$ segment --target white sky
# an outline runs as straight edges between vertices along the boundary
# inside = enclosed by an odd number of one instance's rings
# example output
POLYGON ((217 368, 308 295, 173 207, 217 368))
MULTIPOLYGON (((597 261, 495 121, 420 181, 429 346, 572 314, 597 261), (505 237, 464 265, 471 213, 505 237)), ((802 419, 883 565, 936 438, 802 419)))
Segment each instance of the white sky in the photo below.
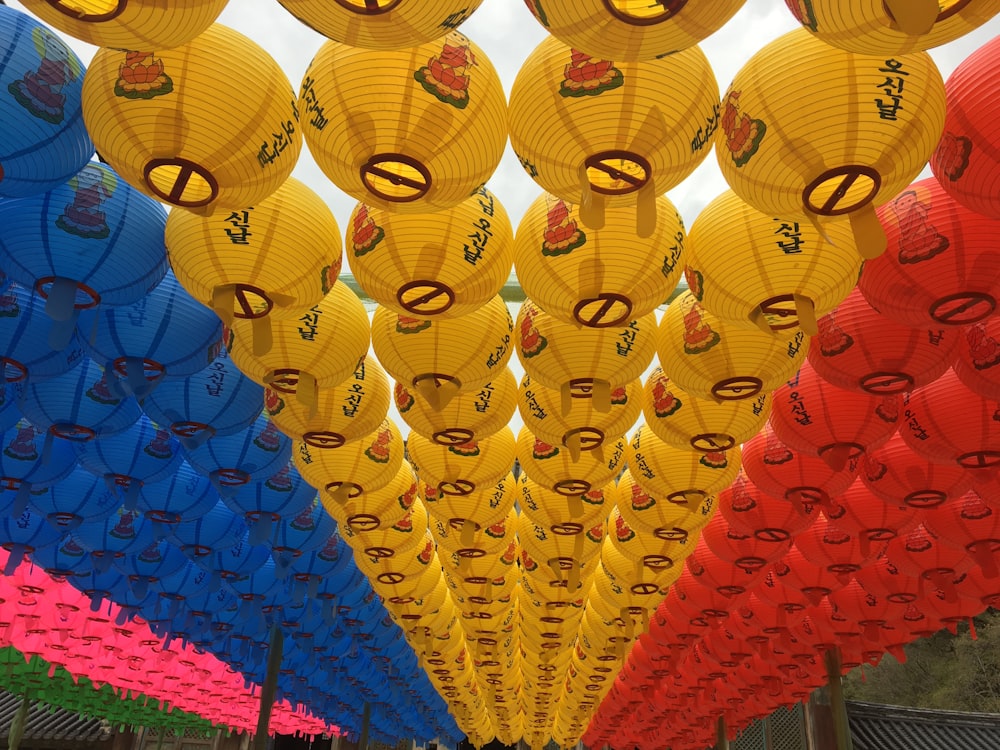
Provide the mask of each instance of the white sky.
MULTIPOLYGON (((231 0, 218 20, 255 40, 272 55, 283 68, 296 92, 311 58, 326 39, 299 22, 275 0, 231 0)), ((547 33, 520 0, 486 0, 460 30, 483 49, 498 71, 507 93, 523 61, 547 33)), ((701 44, 712 65, 722 94, 740 67, 764 44, 797 26, 783 0, 749 0, 723 28, 701 44)), ((700 167, 682 184, 667 194, 678 208, 688 228, 706 204, 727 188, 713 153, 708 155, 700 167)), ((526 209, 542 190, 526 175, 509 147, 488 186, 506 208, 515 227, 526 209)), ((329 204, 343 232, 356 202, 327 180, 305 147, 293 175, 310 186, 329 204)), ((965 57, 1000 32, 1000 16, 976 31, 952 43, 930 51, 945 79, 965 57)), ((87 65, 95 48, 62 35, 87 65)), ((518 379, 524 374, 515 354, 509 363, 518 379)), ((407 428, 393 408, 390 414, 405 432, 407 428)), ((516 413, 511 425, 515 432, 523 425, 516 413)), ((8 6, 24 9, 16 0, 8 0, 8 6)), ((351 258, 345 255, 345 269, 351 258)))

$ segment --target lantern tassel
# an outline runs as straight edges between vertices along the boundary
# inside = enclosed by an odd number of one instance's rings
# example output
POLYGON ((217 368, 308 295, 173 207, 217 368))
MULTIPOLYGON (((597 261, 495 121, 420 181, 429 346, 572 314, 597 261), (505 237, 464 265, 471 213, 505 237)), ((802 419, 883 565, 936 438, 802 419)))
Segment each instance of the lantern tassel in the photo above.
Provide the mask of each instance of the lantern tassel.
POLYGON ((934 27, 940 12, 939 0, 885 0, 884 5, 892 20, 892 26, 906 34, 918 36, 930 33, 934 27))
POLYGON ((573 495, 566 498, 567 508, 570 518, 580 518, 584 513, 583 501, 582 496, 573 495))
POLYGON ((313 374, 303 371, 299 371, 299 378, 296 390, 296 397, 299 403, 305 407, 310 418, 314 417, 318 410, 318 389, 317 380, 313 374))
POLYGON ((607 414, 611 411, 611 396, 612 390, 610 382, 605 380, 596 379, 593 381, 592 400, 593 407, 596 412, 607 414))
MULTIPOLYGON (((854 234, 856 246, 860 255, 866 260, 877 258, 885 252, 888 244, 888 240, 884 229, 879 221, 874 207, 870 203, 865 206, 849 214, 851 228, 854 234)), ((905 0, 908 4, 910 0, 905 0)))
POLYGON ((582 438, 580 432, 576 432, 564 438, 563 443, 568 450, 572 463, 577 463, 581 457, 582 449, 582 438))
POLYGON ((235 301, 235 285, 230 284, 217 286, 213 288, 210 306, 226 327, 231 328, 233 323, 234 317, 233 309, 235 301))
POLYGON ((605 200, 603 196, 593 191, 586 165, 581 163, 579 172, 580 176, 581 198, 579 212, 581 219, 586 227, 596 230, 602 229, 605 224, 605 200))
POLYGON ((561 416, 565 417, 569 415, 572 410, 572 390, 569 382, 565 382, 560 387, 561 416))
POLYGON ((657 196, 652 176, 639 190, 636 205, 636 233, 641 238, 648 238, 655 234, 657 223, 656 200, 657 196))
POLYGON ((252 349, 254 355, 259 357, 264 356, 269 353, 273 345, 272 329, 269 315, 264 317, 254 318, 251 321, 252 349))
POLYGON ((793 298, 795 305, 799 326, 803 332, 810 336, 814 336, 818 335, 818 324, 815 312, 815 306, 812 300, 806 296, 795 294, 793 298))
POLYGON ((18 485, 18 489, 14 501, 12 511, 12 518, 16 518, 22 515, 27 508, 30 497, 31 486, 28 482, 20 481, 18 485))
POLYGON ((475 541, 476 523, 471 519, 466 518, 463 522, 460 535, 460 542, 463 547, 472 547, 475 541))

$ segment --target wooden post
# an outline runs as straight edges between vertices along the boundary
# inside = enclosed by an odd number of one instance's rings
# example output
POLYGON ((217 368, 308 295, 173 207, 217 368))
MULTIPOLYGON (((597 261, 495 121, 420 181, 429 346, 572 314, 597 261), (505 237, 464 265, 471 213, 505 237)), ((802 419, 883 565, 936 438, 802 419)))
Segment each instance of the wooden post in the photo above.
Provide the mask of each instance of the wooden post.
POLYGON ((9 750, 18 750, 27 723, 30 706, 30 700, 27 694, 22 696, 21 702, 16 713, 13 718, 9 729, 8 738, 8 746, 9 750))
POLYGON ((283 643, 283 633, 277 624, 272 627, 264 682, 261 689, 261 696, 260 709, 257 728, 254 738, 254 750, 266 750, 268 745, 268 738, 269 720, 274 703, 278 677, 282 659, 283 643))
POLYGON ((716 750, 730 750, 730 744, 728 738, 725 719, 723 716, 719 716, 717 723, 717 737, 716 750))
POLYGON ((827 671, 830 703, 837 750, 853 750, 853 746, 844 698, 841 672, 843 667, 839 650, 835 648, 827 651, 825 655, 825 663, 827 671))
POLYGON ((363 708, 362 724, 357 747, 357 750, 367 750, 370 725, 370 716, 371 710, 370 703, 366 701, 363 708))

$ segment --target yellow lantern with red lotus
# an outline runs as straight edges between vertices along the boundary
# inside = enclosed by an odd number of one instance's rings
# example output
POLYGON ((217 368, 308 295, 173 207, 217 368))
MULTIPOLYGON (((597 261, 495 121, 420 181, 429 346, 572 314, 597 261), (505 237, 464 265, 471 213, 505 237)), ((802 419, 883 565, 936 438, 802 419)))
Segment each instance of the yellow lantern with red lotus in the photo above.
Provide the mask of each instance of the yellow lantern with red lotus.
POLYGON ((735 401, 753 398, 776 389, 794 375, 805 360, 810 340, 801 330, 788 341, 761 330, 736 327, 725 323, 704 308, 698 300, 699 289, 694 287, 675 299, 668 307, 657 332, 657 348, 661 367, 671 381, 690 394, 706 400, 735 401))
POLYGON ((350 266, 359 284, 374 300, 401 315, 430 319, 459 317, 475 310, 501 291, 510 274, 513 257, 513 230, 505 209, 491 192, 483 187, 454 207, 427 214, 402 214, 362 203, 358 204, 351 215, 347 243, 350 266))
POLYGON ((441 445, 411 431, 407 445, 408 453, 411 463, 423 482, 446 494, 464 496, 493 486, 509 473, 515 456, 515 438, 510 428, 505 428, 482 440, 455 445, 441 445))
POLYGON ((597 446, 590 450, 583 450, 575 455, 566 448, 552 445, 538 439, 526 428, 522 428, 517 439, 517 458, 523 470, 538 484, 561 495, 568 497, 577 497, 595 488, 603 487, 617 475, 626 452, 626 439, 620 438, 613 443, 597 446))
POLYGON ((675 207, 666 197, 655 198, 656 230, 648 237, 636 236, 634 210, 620 207, 607 208, 602 228, 585 227, 580 214, 581 206, 544 192, 529 206, 518 227, 514 245, 517 276, 527 296, 548 313, 567 323, 592 327, 613 327, 651 312, 668 298, 676 286, 683 271, 685 236, 683 223, 675 207))
POLYGON ((383 475, 377 481, 386 483, 377 489, 357 491, 359 485, 349 484, 349 490, 320 492, 320 499, 328 514, 337 521, 340 528, 360 532, 384 530, 402 521, 419 499, 417 479, 408 464, 402 462, 395 471, 391 472, 387 480, 383 475))
POLYGON ((700 493, 675 495, 672 499, 649 494, 633 477, 630 470, 625 470, 619 480, 619 502, 617 507, 624 522, 631 530, 639 534, 650 535, 660 540, 672 542, 689 540, 697 535, 711 519, 717 506, 715 495, 704 496, 696 505, 693 501, 700 497, 700 493))
POLYGON ((475 524, 478 530, 492 525, 504 519, 513 507, 518 495, 516 485, 513 475, 509 473, 493 485, 480 487, 467 493, 447 492, 448 486, 441 487, 421 481, 420 489, 428 511, 434 518, 453 525, 462 525, 467 520, 475 524))
POLYGON ((642 397, 642 409, 646 424, 658 438, 675 447, 703 452, 727 450, 750 439, 762 429, 771 411, 770 394, 762 392, 750 399, 728 400, 707 400, 693 396, 680 388, 667 377, 662 368, 657 367, 650 375, 644 386, 642 397))
POLYGON ((526 516, 537 525, 552 531, 571 529, 581 532, 605 519, 618 501, 617 486, 613 480, 601 487, 596 487, 578 495, 566 496, 534 481, 525 471, 518 480, 519 495, 518 502, 522 516, 526 516))
POLYGON ((398 213, 431 213, 458 205, 485 183, 500 161, 506 141, 506 102, 501 81, 487 55, 463 34, 453 30, 431 41, 395 51, 365 49, 334 41, 324 43, 310 63, 302 82, 298 104, 306 140, 319 168, 339 188, 357 200, 398 213))

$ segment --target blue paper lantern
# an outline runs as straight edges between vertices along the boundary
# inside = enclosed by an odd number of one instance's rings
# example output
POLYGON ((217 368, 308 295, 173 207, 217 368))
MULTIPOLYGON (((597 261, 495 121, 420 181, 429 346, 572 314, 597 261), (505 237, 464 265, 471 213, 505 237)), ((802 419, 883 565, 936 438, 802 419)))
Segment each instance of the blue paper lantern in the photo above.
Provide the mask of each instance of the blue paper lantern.
POLYGON ((63 183, 81 170, 94 154, 94 146, 86 130, 82 117, 81 94, 84 65, 60 37, 32 17, 8 7, 0 6, 0 131, 0 198, 20 198, 48 191, 63 183))
POLYGON ((141 551, 156 541, 151 522, 146 521, 140 511, 120 506, 103 520, 90 522, 82 524, 73 531, 73 536, 81 546, 89 550, 96 570, 103 572, 110 570, 114 559, 141 551))
POLYGON ((85 575, 74 576, 70 581, 73 586, 91 600, 91 610, 95 612, 100 610, 103 602, 111 602, 115 601, 116 592, 128 589, 128 582, 124 575, 119 571, 112 568, 99 571, 95 566, 90 572, 85 575))
POLYGON ((186 462, 182 461, 170 477, 165 480, 142 486, 137 499, 137 506, 154 525, 154 532, 161 536, 171 533, 172 529, 182 522, 199 518, 214 508, 220 499, 210 480, 197 472, 186 462))
POLYGON ((218 588, 213 583, 212 574, 188 561, 187 564, 172 573, 158 577, 155 581, 150 582, 149 591, 158 594, 158 600, 155 606, 155 611, 158 616, 164 613, 166 618, 173 621, 177 618, 183 604, 188 597, 209 592, 210 588, 218 588))
POLYGON ((169 270, 159 283, 137 302, 119 306, 104 305, 99 310, 83 310, 79 316, 78 327, 89 355, 121 379, 121 386, 141 400, 164 379, 180 379, 196 374, 210 364, 219 353, 222 345, 222 324, 212 311, 194 300, 178 282, 169 270))
POLYGON ((29 501, 32 508, 45 517, 47 521, 62 532, 72 531, 85 523, 94 522, 103 522, 113 514, 121 504, 116 492, 105 483, 103 479, 81 468, 77 467, 62 481, 49 488, 48 492, 41 495, 32 495, 29 501))
POLYGON ((139 419, 142 411, 134 397, 114 393, 109 386, 102 368, 91 359, 85 357, 83 362, 71 371, 44 381, 14 386, 20 389, 18 406, 22 414, 35 426, 44 430, 54 437, 80 443, 122 432, 139 419))
POLYGON ((286 516, 277 523, 270 539, 272 558, 276 564, 278 577, 283 579, 289 571, 289 567, 293 561, 304 553, 317 549, 325 545, 331 534, 336 533, 337 525, 316 498, 313 503, 293 517, 286 516))
POLYGON ((291 456, 291 440, 282 434, 262 412, 247 430, 227 436, 218 436, 192 450, 185 450, 188 462, 198 471, 211 479, 223 497, 232 497, 242 486, 254 481, 262 481, 272 476, 288 463, 291 456))
POLYGON ((66 345, 57 349, 50 344, 53 322, 44 310, 45 303, 42 298, 19 284, 9 283, 0 295, 0 361, 3 365, 3 379, 9 383, 30 380, 36 382, 68 372, 80 363, 85 356, 81 343, 74 333, 66 345))
POLYGON ((63 441, 53 444, 45 455, 45 433, 26 420, 22 419, 0 436, 0 488, 17 494, 11 511, 17 516, 26 506, 32 491, 44 489, 50 487, 68 476, 76 466, 78 452, 75 445, 63 441))
POLYGON ((8 562, 3 571, 4 575, 11 575, 27 554, 32 554, 39 549, 58 544, 65 534, 45 521, 45 516, 29 508, 14 517, 8 513, 0 514, 0 547, 9 552, 8 562))
MULTIPOLYGON (((318 595, 320 582, 328 582, 331 586, 341 581, 346 586, 357 569, 353 559, 353 551, 342 538, 339 533, 332 533, 322 546, 293 560, 288 567, 287 575, 289 579, 293 602, 298 602, 308 595, 309 599, 315 599, 318 595)), ((333 596, 338 592, 334 589, 333 596)))
POLYGON ((310 512, 316 499, 316 490, 299 473, 290 460, 285 466, 262 482, 254 482, 243 485, 230 497, 223 496, 224 502, 235 512, 243 517, 249 529, 251 544, 262 544, 272 539, 274 524, 286 517, 296 517, 303 512, 310 512))
POLYGON ((203 568, 219 574, 222 580, 230 584, 247 576, 262 566, 271 562, 269 548, 265 545, 254 545, 249 542, 249 534, 245 534, 236 544, 226 549, 216 551, 210 555, 199 557, 195 562, 203 568))
POLYGON ((89 575, 93 568, 90 555, 87 550, 80 546, 71 535, 64 535, 58 544, 38 548, 31 553, 32 562, 37 566, 42 568, 50 575, 61 579, 72 580, 78 577, 82 578, 89 575))
POLYGON ((162 206, 131 188, 105 165, 94 162, 88 164, 64 184, 40 196, 0 202, 0 263, 10 278, 46 298, 45 310, 58 325, 51 341, 54 345, 59 336, 69 342, 78 312, 102 305, 128 305, 138 301, 161 281, 169 267, 163 237, 166 215, 162 206))
POLYGON ((209 365, 193 375, 176 380, 166 380, 142 400, 142 407, 154 422, 168 427, 181 441, 186 448, 193 449, 215 435, 224 436, 240 432, 248 428, 261 413, 264 395, 264 387, 247 378, 233 363, 223 345, 218 355, 209 365))
POLYGON ((178 523, 172 527, 168 538, 190 559, 195 560, 230 548, 239 542, 248 531, 241 517, 237 515, 220 500, 213 508, 198 518, 178 523))
POLYGON ((145 599, 149 592, 149 584, 178 571, 188 563, 188 559, 174 546, 162 538, 139 551, 114 559, 114 566, 128 578, 130 588, 133 594, 140 599, 145 599))
POLYGON ((175 619, 175 627, 179 630, 184 630, 194 633, 204 633, 211 636, 213 618, 219 613, 229 608, 238 606, 238 600, 235 594, 226 583, 215 588, 214 582, 206 590, 187 596, 182 610, 175 619))
POLYGON ((124 495, 124 506, 134 509, 142 486, 161 481, 174 474, 183 461, 179 444, 168 431, 158 428, 143 414, 137 421, 123 432, 86 443, 80 448, 79 461, 82 467, 103 478, 111 486, 118 487, 124 495))

